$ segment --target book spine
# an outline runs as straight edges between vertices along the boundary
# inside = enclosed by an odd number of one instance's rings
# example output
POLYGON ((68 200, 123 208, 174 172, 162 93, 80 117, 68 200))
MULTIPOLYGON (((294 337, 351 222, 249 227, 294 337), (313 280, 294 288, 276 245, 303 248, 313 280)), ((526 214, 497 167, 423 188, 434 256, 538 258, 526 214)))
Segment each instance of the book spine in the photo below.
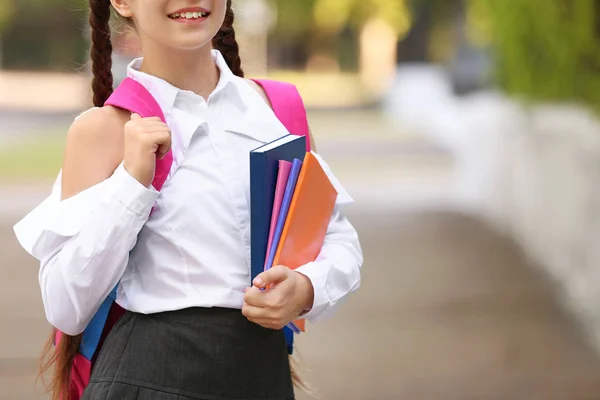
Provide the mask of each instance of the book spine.
POLYGON ((251 278, 250 285, 252 281, 263 269, 266 250, 266 243, 263 243, 265 239, 263 222, 265 215, 265 203, 264 195, 266 192, 266 177, 263 175, 266 170, 266 155, 262 153, 250 153, 250 174, 251 208, 251 258, 250 272, 251 278))

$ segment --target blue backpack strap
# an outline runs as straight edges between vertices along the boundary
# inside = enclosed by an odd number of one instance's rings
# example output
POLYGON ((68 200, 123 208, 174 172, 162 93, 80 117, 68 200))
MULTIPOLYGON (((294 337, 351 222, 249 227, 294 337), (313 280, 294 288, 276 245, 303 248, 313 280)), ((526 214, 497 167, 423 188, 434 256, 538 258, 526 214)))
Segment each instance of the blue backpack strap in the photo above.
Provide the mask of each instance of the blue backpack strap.
MULTIPOLYGON (((105 103, 105 105, 109 105, 127 110, 133 113, 136 113, 143 117, 159 117, 162 121, 166 123, 165 117, 159 105, 154 98, 143 85, 130 78, 125 78, 105 103)), ((104 300, 84 331, 79 351, 85 358, 91 361, 98 348, 106 323, 111 308, 116 299, 118 284, 110 293, 108 297, 104 300)), ((173 156, 170 150, 163 159, 157 159, 155 175, 152 184, 156 190, 160 191, 168 176, 173 160, 173 156)))
POLYGON ((91 361, 95 353, 101 338, 108 315, 113 304, 116 299, 117 291, 117 287, 116 285, 107 298, 103 302, 98 310, 92 319, 88 324, 83 334, 82 341, 80 345, 79 352, 87 359, 91 361))
POLYGON ((284 334, 286 341, 287 350, 289 355, 293 354, 293 352, 294 332, 287 326, 283 328, 284 334))

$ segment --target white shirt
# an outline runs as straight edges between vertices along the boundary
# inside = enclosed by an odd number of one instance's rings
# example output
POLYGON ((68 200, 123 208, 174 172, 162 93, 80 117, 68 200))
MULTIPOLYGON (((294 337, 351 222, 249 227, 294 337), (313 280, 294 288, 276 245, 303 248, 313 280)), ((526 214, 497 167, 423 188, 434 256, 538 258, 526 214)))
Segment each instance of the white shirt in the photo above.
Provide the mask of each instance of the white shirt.
MULTIPOLYGON (((14 230, 21 245, 40 262, 39 280, 47 320, 59 330, 72 335, 82 332, 102 302, 119 282, 117 303, 127 310, 142 313, 153 313, 195 306, 241 308, 245 289, 250 283, 249 151, 287 134, 286 130, 263 99, 247 82, 230 71, 220 53, 214 50, 213 57, 221 73, 217 87, 207 100, 189 91, 181 90, 158 78, 138 71, 142 59, 134 60, 128 67, 128 76, 140 82, 157 100, 171 129, 174 161, 167 180, 159 194, 152 187, 146 188, 128 174, 121 164, 110 178, 68 199, 61 201, 60 173, 48 198, 14 226, 14 230)), ((360 286, 360 269, 363 259, 356 231, 340 212, 340 208, 352 202, 323 159, 316 154, 339 194, 323 247, 316 260, 297 269, 311 280, 315 292, 313 308, 305 316, 311 323, 331 314, 344 298, 360 286)))

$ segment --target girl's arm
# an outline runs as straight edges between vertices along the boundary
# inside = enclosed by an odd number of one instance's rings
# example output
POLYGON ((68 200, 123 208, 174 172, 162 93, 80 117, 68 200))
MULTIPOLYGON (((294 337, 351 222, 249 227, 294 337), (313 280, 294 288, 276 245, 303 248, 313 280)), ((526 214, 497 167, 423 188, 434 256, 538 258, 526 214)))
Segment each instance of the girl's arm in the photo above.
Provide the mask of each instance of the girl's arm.
POLYGON ((61 185, 57 183, 50 198, 14 227, 17 237, 25 249, 40 261, 39 281, 45 310, 48 321, 59 330, 71 336, 82 332, 101 304, 118 282, 127 265, 129 252, 135 244, 138 233, 146 221, 157 196, 157 191, 145 187, 135 179, 119 164, 123 157, 123 119, 119 111, 109 108, 100 108, 86 113, 74 122, 69 131, 63 165, 61 185))

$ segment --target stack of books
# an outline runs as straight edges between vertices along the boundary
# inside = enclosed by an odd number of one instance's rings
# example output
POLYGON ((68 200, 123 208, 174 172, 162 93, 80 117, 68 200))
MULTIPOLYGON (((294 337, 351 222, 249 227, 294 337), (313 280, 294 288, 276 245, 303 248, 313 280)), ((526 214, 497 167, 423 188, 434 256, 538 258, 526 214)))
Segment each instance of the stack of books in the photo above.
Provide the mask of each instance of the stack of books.
MULTIPOLYGON (((251 260, 251 280, 263 271, 280 264, 293 270, 315 260, 322 247, 338 193, 335 189, 315 156, 306 150, 306 140, 305 136, 287 135, 250 152, 251 260)), ((305 332, 305 319, 299 319, 286 326, 295 333, 305 332)))

